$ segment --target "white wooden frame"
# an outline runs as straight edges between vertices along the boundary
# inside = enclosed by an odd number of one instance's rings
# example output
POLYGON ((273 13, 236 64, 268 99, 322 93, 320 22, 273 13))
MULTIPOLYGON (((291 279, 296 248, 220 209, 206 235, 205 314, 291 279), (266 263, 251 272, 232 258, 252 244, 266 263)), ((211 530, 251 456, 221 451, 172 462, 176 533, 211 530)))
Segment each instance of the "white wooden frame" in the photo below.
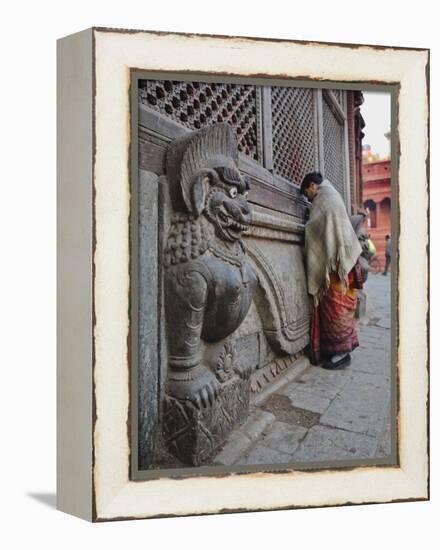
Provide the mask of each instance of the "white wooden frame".
POLYGON ((428 300, 427 217, 428 102, 427 75, 429 51, 400 49, 201 36, 91 29, 59 41, 59 265, 58 440, 58 508, 90 520, 215 513, 220 511, 276 509, 429 498, 427 427, 428 370, 427 331, 428 300), (134 482, 129 479, 129 441, 127 425, 129 401, 129 366, 127 353, 129 282, 129 151, 130 129, 129 94, 131 68, 228 74, 297 77, 341 81, 399 83, 398 126, 400 145, 399 172, 399 279, 398 283, 399 467, 361 467, 349 470, 299 471, 213 477, 165 478, 134 482))

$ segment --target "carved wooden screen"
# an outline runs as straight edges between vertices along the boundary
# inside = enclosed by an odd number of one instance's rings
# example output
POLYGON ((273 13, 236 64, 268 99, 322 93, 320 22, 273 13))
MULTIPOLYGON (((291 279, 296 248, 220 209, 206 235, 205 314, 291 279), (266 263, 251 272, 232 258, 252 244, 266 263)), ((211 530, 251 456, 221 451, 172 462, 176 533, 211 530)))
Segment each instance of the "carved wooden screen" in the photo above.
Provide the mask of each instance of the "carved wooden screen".
POLYGON ((239 151, 256 161, 261 161, 261 154, 258 149, 257 111, 258 107, 256 86, 250 85, 172 81, 145 80, 141 85, 139 93, 140 102, 152 109, 188 128, 194 130, 219 122, 226 122, 232 126, 237 137, 239 151))
MULTIPOLYGON (((220 122, 226 122, 231 125, 238 140, 238 149, 251 163, 246 163, 246 170, 250 170, 256 177, 255 184, 265 182, 289 194, 298 192, 290 184, 299 185, 307 172, 321 170, 347 201, 345 165, 346 161, 345 102, 346 91, 340 90, 324 90, 284 86, 272 86, 262 87, 248 84, 193 82, 165 80, 141 80, 139 88, 139 103, 158 115, 158 133, 162 133, 163 121, 167 119, 183 129, 195 130, 220 122)), ((280 203, 276 206, 280 211, 291 212, 290 208, 280 194, 270 198, 280 203)), ((266 204, 266 199, 262 199, 262 204, 266 204)), ((149 139, 154 141, 154 134, 149 139)))
POLYGON ((335 98, 338 102, 341 107, 343 104, 343 97, 344 93, 343 90, 335 89, 336 90, 331 90, 333 93, 335 98))
MULTIPOLYGON (((324 90, 283 86, 260 86, 238 83, 193 82, 169 80, 141 80, 139 84, 139 102, 151 112, 158 114, 156 133, 150 134, 150 145, 164 130, 164 123, 168 120, 177 128, 195 130, 220 122, 226 122, 231 125, 238 140, 238 149, 246 160, 243 170, 255 178, 251 201, 257 200, 256 191, 258 186, 262 206, 269 204, 279 211, 297 215, 297 208, 292 205, 297 202, 297 191, 291 184, 298 186, 307 172, 319 170, 332 182, 349 206, 350 195, 347 190, 346 157, 346 92, 342 90, 324 90), (279 189, 280 193, 274 195, 272 186, 269 198, 264 182, 279 189), (290 201, 285 201, 286 193, 292 196, 290 201)), ((144 158, 155 159, 155 153, 149 152, 144 158)), ((163 142, 158 141, 157 146, 163 148, 163 142)))
POLYGON ((323 122, 324 164, 325 177, 331 181, 344 198, 346 194, 344 170, 345 156, 344 121, 337 115, 332 107, 328 98, 324 95, 323 102, 323 122))
POLYGON ((305 88, 271 87, 272 124, 273 152, 273 168, 275 173, 296 184, 300 184, 305 174, 314 170, 316 166, 316 155, 315 104, 315 91, 305 88))

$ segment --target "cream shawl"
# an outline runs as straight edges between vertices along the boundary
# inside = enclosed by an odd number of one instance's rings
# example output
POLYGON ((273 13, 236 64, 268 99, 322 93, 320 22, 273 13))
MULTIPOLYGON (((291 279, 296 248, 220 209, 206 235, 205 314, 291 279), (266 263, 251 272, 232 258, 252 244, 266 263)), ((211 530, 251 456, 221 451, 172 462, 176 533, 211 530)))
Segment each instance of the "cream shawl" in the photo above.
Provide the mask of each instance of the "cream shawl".
POLYGON ((305 228, 305 254, 308 289, 314 300, 315 306, 319 303, 324 292, 328 289, 330 282, 330 273, 335 272, 344 283, 348 286, 348 274, 354 266, 362 250, 349 218, 341 196, 328 180, 323 180, 313 201, 310 211, 310 216, 305 228))

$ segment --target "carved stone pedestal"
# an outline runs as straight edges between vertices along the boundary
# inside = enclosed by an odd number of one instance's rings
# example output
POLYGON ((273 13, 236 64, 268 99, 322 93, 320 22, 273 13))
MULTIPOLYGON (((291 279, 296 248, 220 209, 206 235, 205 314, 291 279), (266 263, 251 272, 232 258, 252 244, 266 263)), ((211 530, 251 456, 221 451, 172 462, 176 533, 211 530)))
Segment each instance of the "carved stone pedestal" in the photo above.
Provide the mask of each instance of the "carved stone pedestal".
POLYGON ((210 459, 224 442, 233 429, 246 420, 249 410, 250 380, 244 380, 235 374, 232 378, 222 384, 218 396, 211 405, 198 408, 188 400, 182 400, 166 395, 164 400, 163 423, 164 436, 168 449, 184 463, 194 466, 198 466, 210 459))

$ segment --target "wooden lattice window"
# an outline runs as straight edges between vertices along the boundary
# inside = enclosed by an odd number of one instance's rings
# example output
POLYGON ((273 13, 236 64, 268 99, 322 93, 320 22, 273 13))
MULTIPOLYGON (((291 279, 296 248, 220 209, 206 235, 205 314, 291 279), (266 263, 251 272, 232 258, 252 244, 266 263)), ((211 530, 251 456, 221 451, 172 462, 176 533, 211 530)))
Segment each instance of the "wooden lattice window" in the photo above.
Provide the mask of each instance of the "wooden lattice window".
POLYGON ((323 99, 323 131, 324 153, 324 163, 325 175, 340 193, 345 198, 345 187, 344 168, 345 158, 344 121, 340 119, 326 98, 323 99))
POLYGON ((335 98, 341 107, 343 104, 343 98, 344 94, 343 90, 337 89, 333 90, 331 90, 335 98))
POLYGON ((257 90, 255 85, 228 84, 193 82, 150 80, 142 80, 139 87, 139 99, 142 104, 192 130, 201 128, 219 122, 226 122, 232 126, 238 139, 238 150, 253 159, 259 161, 257 130, 257 90))
POLYGON ((319 169, 334 185, 346 201, 346 164, 345 94, 344 90, 324 90, 284 86, 261 86, 237 83, 216 83, 163 80, 141 80, 139 84, 139 102, 158 115, 156 123, 161 127, 162 116, 190 130, 195 130, 220 122, 227 122, 233 128, 237 138, 239 151, 260 165, 257 169, 259 180, 283 187, 289 182, 299 185, 306 173, 319 169))
POLYGON ((273 155, 273 168, 275 173, 295 183, 300 184, 305 174, 315 169, 316 161, 316 155, 314 113, 314 90, 304 88, 272 87, 271 92, 273 155))

